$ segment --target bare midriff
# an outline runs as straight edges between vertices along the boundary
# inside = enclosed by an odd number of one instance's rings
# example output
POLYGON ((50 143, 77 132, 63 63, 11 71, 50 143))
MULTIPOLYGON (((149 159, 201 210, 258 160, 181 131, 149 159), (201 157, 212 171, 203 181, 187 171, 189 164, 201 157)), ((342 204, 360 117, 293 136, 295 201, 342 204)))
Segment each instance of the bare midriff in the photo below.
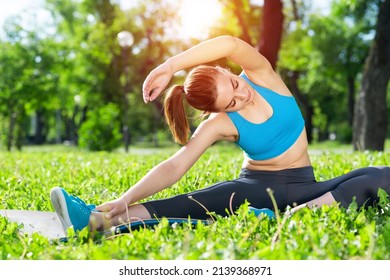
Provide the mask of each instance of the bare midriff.
POLYGON ((310 159, 308 153, 308 146, 307 137, 305 128, 295 143, 286 151, 282 154, 274 158, 260 161, 251 159, 247 157, 245 157, 242 167, 251 170, 262 170, 271 171, 310 166, 311 164, 310 159))

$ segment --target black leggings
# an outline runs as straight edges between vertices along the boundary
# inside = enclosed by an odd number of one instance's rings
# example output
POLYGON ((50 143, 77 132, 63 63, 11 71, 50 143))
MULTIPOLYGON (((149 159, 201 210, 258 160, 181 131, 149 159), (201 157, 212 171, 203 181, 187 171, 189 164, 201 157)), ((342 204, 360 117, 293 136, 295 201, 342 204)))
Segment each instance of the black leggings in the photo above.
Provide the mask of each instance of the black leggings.
POLYGON ((278 208, 283 211, 288 205, 301 204, 316 198, 330 191, 336 201, 346 209, 355 197, 358 207, 368 206, 378 199, 377 192, 380 187, 390 194, 390 167, 369 167, 361 168, 327 181, 317 182, 314 175, 312 166, 278 171, 254 171, 243 169, 238 179, 222 182, 190 193, 174 196, 170 198, 150 201, 143 204, 149 212, 152 217, 174 217, 181 218, 206 219, 210 217, 207 211, 224 216, 230 215, 231 209, 236 210, 247 200, 253 207, 274 209, 269 193, 266 188, 272 189, 278 208))

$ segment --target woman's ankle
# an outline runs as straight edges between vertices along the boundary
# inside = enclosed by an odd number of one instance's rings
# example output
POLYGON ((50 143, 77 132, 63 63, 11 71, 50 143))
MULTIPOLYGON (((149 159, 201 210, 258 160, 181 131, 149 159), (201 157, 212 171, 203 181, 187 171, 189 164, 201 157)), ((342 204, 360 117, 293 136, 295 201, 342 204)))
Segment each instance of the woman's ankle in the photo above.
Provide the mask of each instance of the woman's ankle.
POLYGON ((91 232, 98 231, 102 231, 110 228, 111 227, 111 223, 105 218, 104 213, 94 212, 92 212, 90 217, 89 224, 89 228, 91 232))

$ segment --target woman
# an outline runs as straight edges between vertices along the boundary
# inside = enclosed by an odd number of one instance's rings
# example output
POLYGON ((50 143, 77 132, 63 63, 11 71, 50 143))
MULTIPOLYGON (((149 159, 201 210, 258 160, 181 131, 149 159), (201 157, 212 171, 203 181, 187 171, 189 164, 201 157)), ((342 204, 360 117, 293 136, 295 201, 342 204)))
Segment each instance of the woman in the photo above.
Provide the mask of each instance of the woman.
POLYGON ((235 210, 247 200, 253 207, 274 209, 267 188, 272 190, 279 209, 284 209, 289 205, 308 205, 308 206, 338 203, 346 208, 355 197, 359 206, 368 205, 377 199, 378 187, 390 192, 390 167, 370 167, 359 169, 326 182, 316 182, 307 151, 308 145, 303 119, 296 102, 288 88, 264 57, 255 49, 240 39, 228 36, 221 36, 203 42, 171 58, 153 70, 147 77, 143 85, 143 96, 145 103, 155 100, 167 86, 175 72, 196 66, 187 76, 183 85, 176 85, 169 89, 165 98, 165 115, 175 140, 184 146, 167 160, 157 165, 132 187, 117 199, 100 205, 94 210, 79 199, 69 195, 62 188, 54 188, 51 193, 51 200, 65 227, 73 226, 76 231, 89 225, 91 230, 101 230, 127 221, 132 217, 143 219, 158 217, 180 217, 198 219, 208 218, 210 212, 225 216, 231 209, 235 210), (191 193, 178 195, 170 198, 139 203, 137 202, 172 185, 182 177, 206 150, 211 144, 222 140, 234 142, 244 151, 244 157, 241 174, 237 179, 220 183, 191 193), (189 130, 183 104, 184 100, 196 109, 209 113, 209 117, 200 124, 188 141, 189 130), (197 66, 225 57, 242 67, 242 74, 237 76, 222 68, 207 66, 197 66))

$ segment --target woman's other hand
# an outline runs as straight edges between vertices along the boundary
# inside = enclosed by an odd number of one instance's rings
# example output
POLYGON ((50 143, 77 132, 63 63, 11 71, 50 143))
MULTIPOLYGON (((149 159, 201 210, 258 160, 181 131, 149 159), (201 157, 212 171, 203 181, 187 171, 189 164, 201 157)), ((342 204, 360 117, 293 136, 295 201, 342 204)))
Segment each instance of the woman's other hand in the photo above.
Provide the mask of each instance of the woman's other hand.
POLYGON ((96 206, 96 210, 107 213, 105 215, 106 219, 110 219, 115 216, 119 214, 124 213, 128 207, 128 205, 124 197, 123 196, 121 197, 116 199, 105 203, 97 207, 96 206))
POLYGON ((167 86, 171 79, 174 74, 170 65, 168 61, 153 69, 150 73, 146 78, 143 84, 143 97, 145 104, 156 99, 167 86))

